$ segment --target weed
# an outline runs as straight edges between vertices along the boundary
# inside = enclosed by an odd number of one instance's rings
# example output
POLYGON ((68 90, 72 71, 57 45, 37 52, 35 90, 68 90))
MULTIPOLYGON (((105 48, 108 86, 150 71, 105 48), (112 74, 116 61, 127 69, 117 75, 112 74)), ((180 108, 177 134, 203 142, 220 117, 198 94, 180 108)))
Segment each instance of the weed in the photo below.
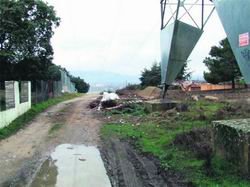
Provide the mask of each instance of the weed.
POLYGON ((63 127, 63 124, 62 123, 59 123, 55 124, 50 128, 48 133, 51 134, 52 134, 57 131, 63 127))
POLYGON ((123 115, 140 116, 144 116, 148 114, 145 109, 145 107, 141 104, 127 104, 125 107, 120 110, 113 110, 106 112, 106 115, 111 115, 118 114, 123 115))

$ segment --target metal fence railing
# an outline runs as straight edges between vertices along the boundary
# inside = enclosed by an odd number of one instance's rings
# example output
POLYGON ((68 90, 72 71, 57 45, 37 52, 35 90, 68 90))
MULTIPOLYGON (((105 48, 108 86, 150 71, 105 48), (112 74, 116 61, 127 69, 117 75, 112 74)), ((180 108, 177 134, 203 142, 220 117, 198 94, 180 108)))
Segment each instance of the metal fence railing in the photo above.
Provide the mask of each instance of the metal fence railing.
POLYGON ((31 85, 31 89, 32 103, 37 103, 48 100, 50 98, 61 96, 64 93, 76 93, 75 86, 72 82, 68 80, 64 81, 65 79, 61 81, 32 81, 31 85))
POLYGON ((31 85, 31 89, 32 103, 37 103, 48 100, 50 98, 60 96, 62 93, 62 85, 60 81, 32 81, 31 85))
POLYGON ((2 111, 6 109, 5 102, 5 83, 4 82, 0 82, 0 111, 2 111))

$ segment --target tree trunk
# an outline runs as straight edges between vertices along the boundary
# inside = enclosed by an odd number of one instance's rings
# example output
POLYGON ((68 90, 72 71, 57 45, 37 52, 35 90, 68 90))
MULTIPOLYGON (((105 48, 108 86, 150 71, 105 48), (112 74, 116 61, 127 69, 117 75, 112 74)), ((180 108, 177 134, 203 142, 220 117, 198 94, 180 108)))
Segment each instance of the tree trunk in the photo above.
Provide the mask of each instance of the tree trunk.
POLYGON ((235 87, 235 80, 233 76, 232 81, 232 88, 234 91, 235 87))

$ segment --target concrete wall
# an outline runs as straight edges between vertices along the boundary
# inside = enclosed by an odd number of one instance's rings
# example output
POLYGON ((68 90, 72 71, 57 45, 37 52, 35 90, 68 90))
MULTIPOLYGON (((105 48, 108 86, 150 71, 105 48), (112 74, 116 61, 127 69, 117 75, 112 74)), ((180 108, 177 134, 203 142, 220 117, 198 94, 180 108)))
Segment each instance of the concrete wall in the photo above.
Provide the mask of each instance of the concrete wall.
POLYGON ((20 99, 19 86, 18 82, 14 81, 13 80, 14 86, 14 100, 15 104, 14 108, 11 108, 4 111, 0 111, 0 128, 2 128, 8 125, 15 119, 19 116, 26 112, 27 111, 31 108, 31 84, 32 83, 28 82, 28 102, 20 103, 20 99))

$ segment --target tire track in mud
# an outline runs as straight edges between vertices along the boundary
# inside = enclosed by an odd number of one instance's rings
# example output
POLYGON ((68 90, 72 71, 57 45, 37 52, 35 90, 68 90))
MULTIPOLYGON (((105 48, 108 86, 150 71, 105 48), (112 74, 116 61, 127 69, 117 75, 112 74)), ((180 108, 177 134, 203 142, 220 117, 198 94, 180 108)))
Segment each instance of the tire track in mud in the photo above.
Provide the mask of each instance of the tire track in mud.
POLYGON ((137 177, 140 177, 145 187, 151 187, 158 186, 167 187, 164 180, 159 174, 159 172, 157 168, 152 161, 140 156, 133 150, 131 148, 128 144, 125 144, 127 149, 128 157, 133 164, 136 169, 137 177))
POLYGON ((152 162, 145 158, 143 158, 136 153, 134 149, 131 148, 129 144, 125 142, 121 142, 120 140, 115 138, 116 139, 109 139, 102 147, 102 154, 104 159, 106 163, 106 168, 108 169, 108 173, 113 186, 116 187, 151 187, 155 186, 159 187, 163 187, 167 186, 164 180, 159 175, 155 165, 152 162))
POLYGON ((172 172, 163 170, 160 166, 159 161, 152 157, 147 156, 143 155, 136 150, 132 145, 125 141, 122 141, 117 138, 110 137, 102 139, 102 147, 101 151, 105 166, 111 181, 113 187, 186 187, 191 185, 186 182, 179 176, 172 172))

